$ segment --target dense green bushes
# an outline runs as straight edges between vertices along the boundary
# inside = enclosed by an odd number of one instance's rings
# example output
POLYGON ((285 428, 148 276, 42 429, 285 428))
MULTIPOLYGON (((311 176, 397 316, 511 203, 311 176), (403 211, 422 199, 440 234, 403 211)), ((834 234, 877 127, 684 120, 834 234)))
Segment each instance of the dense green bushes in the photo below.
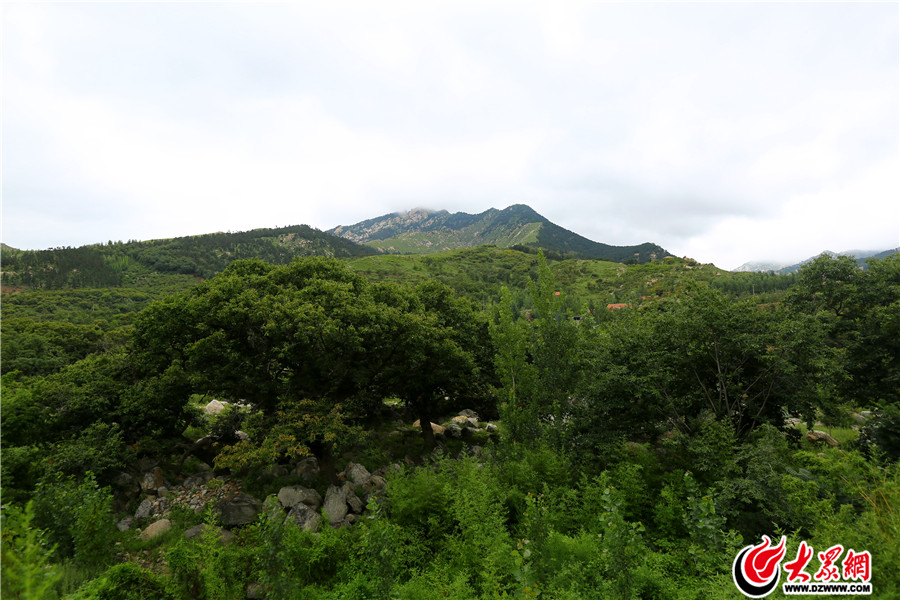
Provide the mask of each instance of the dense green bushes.
POLYGON ((372 284, 332 260, 301 261, 286 267, 241 262, 191 292, 169 298, 140 314, 129 345, 104 348, 70 346, 65 327, 54 346, 84 357, 41 374, 12 373, 3 377, 3 594, 15 598, 242 598, 259 585, 270 598, 729 598, 737 596, 729 569, 738 549, 765 536, 788 535, 792 550, 803 539, 820 551, 837 543, 873 554, 873 582, 880 598, 900 588, 897 443, 896 348, 900 286, 896 258, 874 264, 864 273, 838 259, 820 259, 802 270, 783 304, 769 306, 729 297, 704 285, 672 284, 672 291, 618 311, 591 315, 555 283, 552 269, 539 257, 537 278, 526 301, 520 292, 507 292, 487 318, 441 285, 372 284), (135 534, 115 530, 114 498, 104 485, 143 454, 174 466, 197 435, 214 434, 219 468, 254 469, 253 488, 273 494, 284 481, 264 475, 265 468, 312 451, 333 465, 317 482, 323 492, 349 457, 328 450, 353 452, 367 430, 366 440, 395 440, 365 451, 380 461, 421 465, 388 470, 386 492, 369 498, 368 509, 352 527, 303 532, 270 497, 257 522, 241 528, 230 545, 208 533, 188 541, 179 524, 169 536, 139 547, 154 553, 153 570, 128 562, 135 534), (412 457, 393 418, 422 418, 423 432, 464 405, 501 416, 499 437, 457 457, 462 441, 434 439, 439 451, 412 457), (198 420, 194 393, 246 401, 247 407, 226 411, 216 419, 198 420), (799 434, 812 426, 828 429, 843 442, 840 448, 815 447, 799 434), (408 413, 381 403, 386 395, 402 399, 408 413), (238 425, 253 442, 236 442, 238 425), (787 417, 802 418, 806 427, 788 424, 787 417))

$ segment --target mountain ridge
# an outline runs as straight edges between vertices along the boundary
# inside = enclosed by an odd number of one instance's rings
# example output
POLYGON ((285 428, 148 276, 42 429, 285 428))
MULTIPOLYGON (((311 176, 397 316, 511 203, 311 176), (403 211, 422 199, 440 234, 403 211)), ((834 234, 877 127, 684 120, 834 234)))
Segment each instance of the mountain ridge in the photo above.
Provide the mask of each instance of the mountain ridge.
POLYGON ((827 255, 832 257, 843 256, 849 256, 857 261, 863 269, 867 260, 884 258, 895 253, 900 253, 900 247, 886 250, 865 250, 855 249, 838 252, 827 250, 794 264, 772 261, 750 261, 730 271, 735 272, 772 272, 778 274, 789 274, 797 272, 802 266, 813 261, 820 256, 827 255))
POLYGON ((525 204, 515 204, 501 210, 494 208, 475 214, 418 208, 408 211, 391 213, 350 225, 340 225, 325 232, 371 247, 388 254, 424 254, 448 250, 486 245, 508 248, 519 246, 539 248, 565 256, 583 258, 594 258, 619 262, 647 262, 670 255, 664 248, 650 242, 627 246, 615 246, 596 242, 553 223, 525 204))

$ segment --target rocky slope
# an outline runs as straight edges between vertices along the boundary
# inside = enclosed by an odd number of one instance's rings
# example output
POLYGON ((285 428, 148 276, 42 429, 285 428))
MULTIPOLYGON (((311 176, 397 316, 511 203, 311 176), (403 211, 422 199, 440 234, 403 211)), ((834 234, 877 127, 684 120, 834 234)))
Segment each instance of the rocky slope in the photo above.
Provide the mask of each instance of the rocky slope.
POLYGON ((522 246, 542 249, 574 257, 603 259, 615 262, 633 261, 642 263, 667 256, 668 252, 656 244, 648 243, 631 246, 613 246, 596 242, 558 226, 525 205, 514 205, 502 210, 492 208, 480 214, 450 213, 445 210, 435 211, 419 208, 407 212, 395 213, 332 229, 327 232, 390 254, 421 254, 491 244, 500 247, 522 246))

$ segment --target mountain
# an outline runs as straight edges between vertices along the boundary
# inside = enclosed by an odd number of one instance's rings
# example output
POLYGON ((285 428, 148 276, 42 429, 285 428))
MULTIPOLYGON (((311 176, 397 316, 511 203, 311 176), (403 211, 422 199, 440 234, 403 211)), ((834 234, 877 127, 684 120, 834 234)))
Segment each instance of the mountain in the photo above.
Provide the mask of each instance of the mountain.
POLYGON ((519 204, 500 210, 492 208, 480 214, 450 213, 445 210, 435 211, 419 208, 406 212, 393 213, 347 226, 338 226, 326 232, 392 254, 423 254, 484 245, 493 245, 506 248, 513 247, 538 248, 567 257, 594 258, 616 262, 630 261, 644 263, 667 256, 668 252, 657 244, 648 243, 632 246, 614 246, 596 242, 556 225, 527 206, 519 204))
POLYGON ((855 259, 859 264, 861 268, 865 268, 867 260, 872 259, 881 259, 896 253, 900 252, 900 248, 885 250, 847 250, 839 253, 826 250, 818 255, 809 258, 799 263, 781 268, 775 272, 779 274, 788 274, 797 272, 804 265, 814 260, 823 254, 825 254, 833 257, 838 256, 849 256, 855 259))
POLYGON ((734 272, 776 272, 789 265, 785 263, 769 262, 748 262, 732 270, 734 272))
POLYGON ((2 285, 7 286, 49 289, 117 286, 127 281, 153 274, 175 274, 207 278, 222 270, 234 260, 256 258, 275 264, 287 264, 296 256, 323 256, 347 258, 378 254, 373 248, 331 235, 305 225, 297 225, 283 228, 257 229, 244 232, 225 232, 156 240, 120 242, 34 251, 17 250, 4 245, 2 249, 2 285))

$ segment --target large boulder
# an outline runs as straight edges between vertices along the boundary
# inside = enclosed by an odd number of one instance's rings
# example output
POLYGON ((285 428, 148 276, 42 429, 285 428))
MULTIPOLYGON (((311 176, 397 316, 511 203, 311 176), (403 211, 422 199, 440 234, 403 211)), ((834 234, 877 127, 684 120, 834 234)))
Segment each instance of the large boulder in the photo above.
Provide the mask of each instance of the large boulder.
POLYGON ((340 487, 332 485, 327 490, 323 509, 327 515, 329 520, 333 524, 338 523, 343 520, 348 511, 347 498, 347 490, 345 485, 340 487))
POLYGON ((317 531, 322 519, 321 515, 309 506, 303 503, 299 503, 290 510, 287 518, 291 520, 303 530, 313 533, 317 531))
POLYGON ((293 508, 301 503, 310 507, 314 510, 318 510, 322 504, 322 500, 321 496, 316 490, 297 485, 281 487, 277 495, 278 499, 285 508, 293 508))
POLYGON ((832 436, 825 432, 817 430, 811 430, 807 432, 807 439, 814 443, 824 442, 833 447, 838 447, 840 444, 832 436))
POLYGON ((257 516, 261 509, 261 503, 255 498, 243 492, 238 492, 234 496, 222 500, 217 504, 217 508, 221 516, 223 525, 230 527, 247 524, 255 521, 257 516))
POLYGON ((362 500, 354 493, 347 494, 347 504, 351 511, 356 514, 362 514, 366 507, 362 500))
POLYGON ((147 526, 140 534, 142 541, 147 541, 156 537, 170 530, 172 526, 170 519, 161 519, 154 522, 147 526))
POLYGON ((149 498, 145 498, 138 507, 134 515, 134 520, 139 520, 148 518, 152 514, 154 507, 153 501, 149 498))
POLYGON ((211 400, 208 404, 204 406, 203 410, 206 415, 216 415, 223 411, 226 407, 228 403, 224 403, 218 400, 211 400))
POLYGON ((371 479, 371 475, 363 465, 355 463, 351 463, 346 470, 346 479, 358 486, 364 487, 368 485, 371 479))
POLYGON ((478 428, 478 422, 475 418, 468 416, 463 415, 459 415, 452 418, 451 421, 452 423, 464 428, 478 428))
MULTIPOLYGON (((436 424, 432 422, 431 427, 434 434, 439 435, 443 435, 446 430, 443 426, 436 424)), ((412 426, 417 429, 421 429, 421 425, 420 420, 415 420, 412 426)))
POLYGON ((145 473, 142 478, 140 483, 141 489, 145 492, 150 492, 155 493, 158 488, 165 485, 163 474, 159 466, 153 468, 150 472, 145 473))

